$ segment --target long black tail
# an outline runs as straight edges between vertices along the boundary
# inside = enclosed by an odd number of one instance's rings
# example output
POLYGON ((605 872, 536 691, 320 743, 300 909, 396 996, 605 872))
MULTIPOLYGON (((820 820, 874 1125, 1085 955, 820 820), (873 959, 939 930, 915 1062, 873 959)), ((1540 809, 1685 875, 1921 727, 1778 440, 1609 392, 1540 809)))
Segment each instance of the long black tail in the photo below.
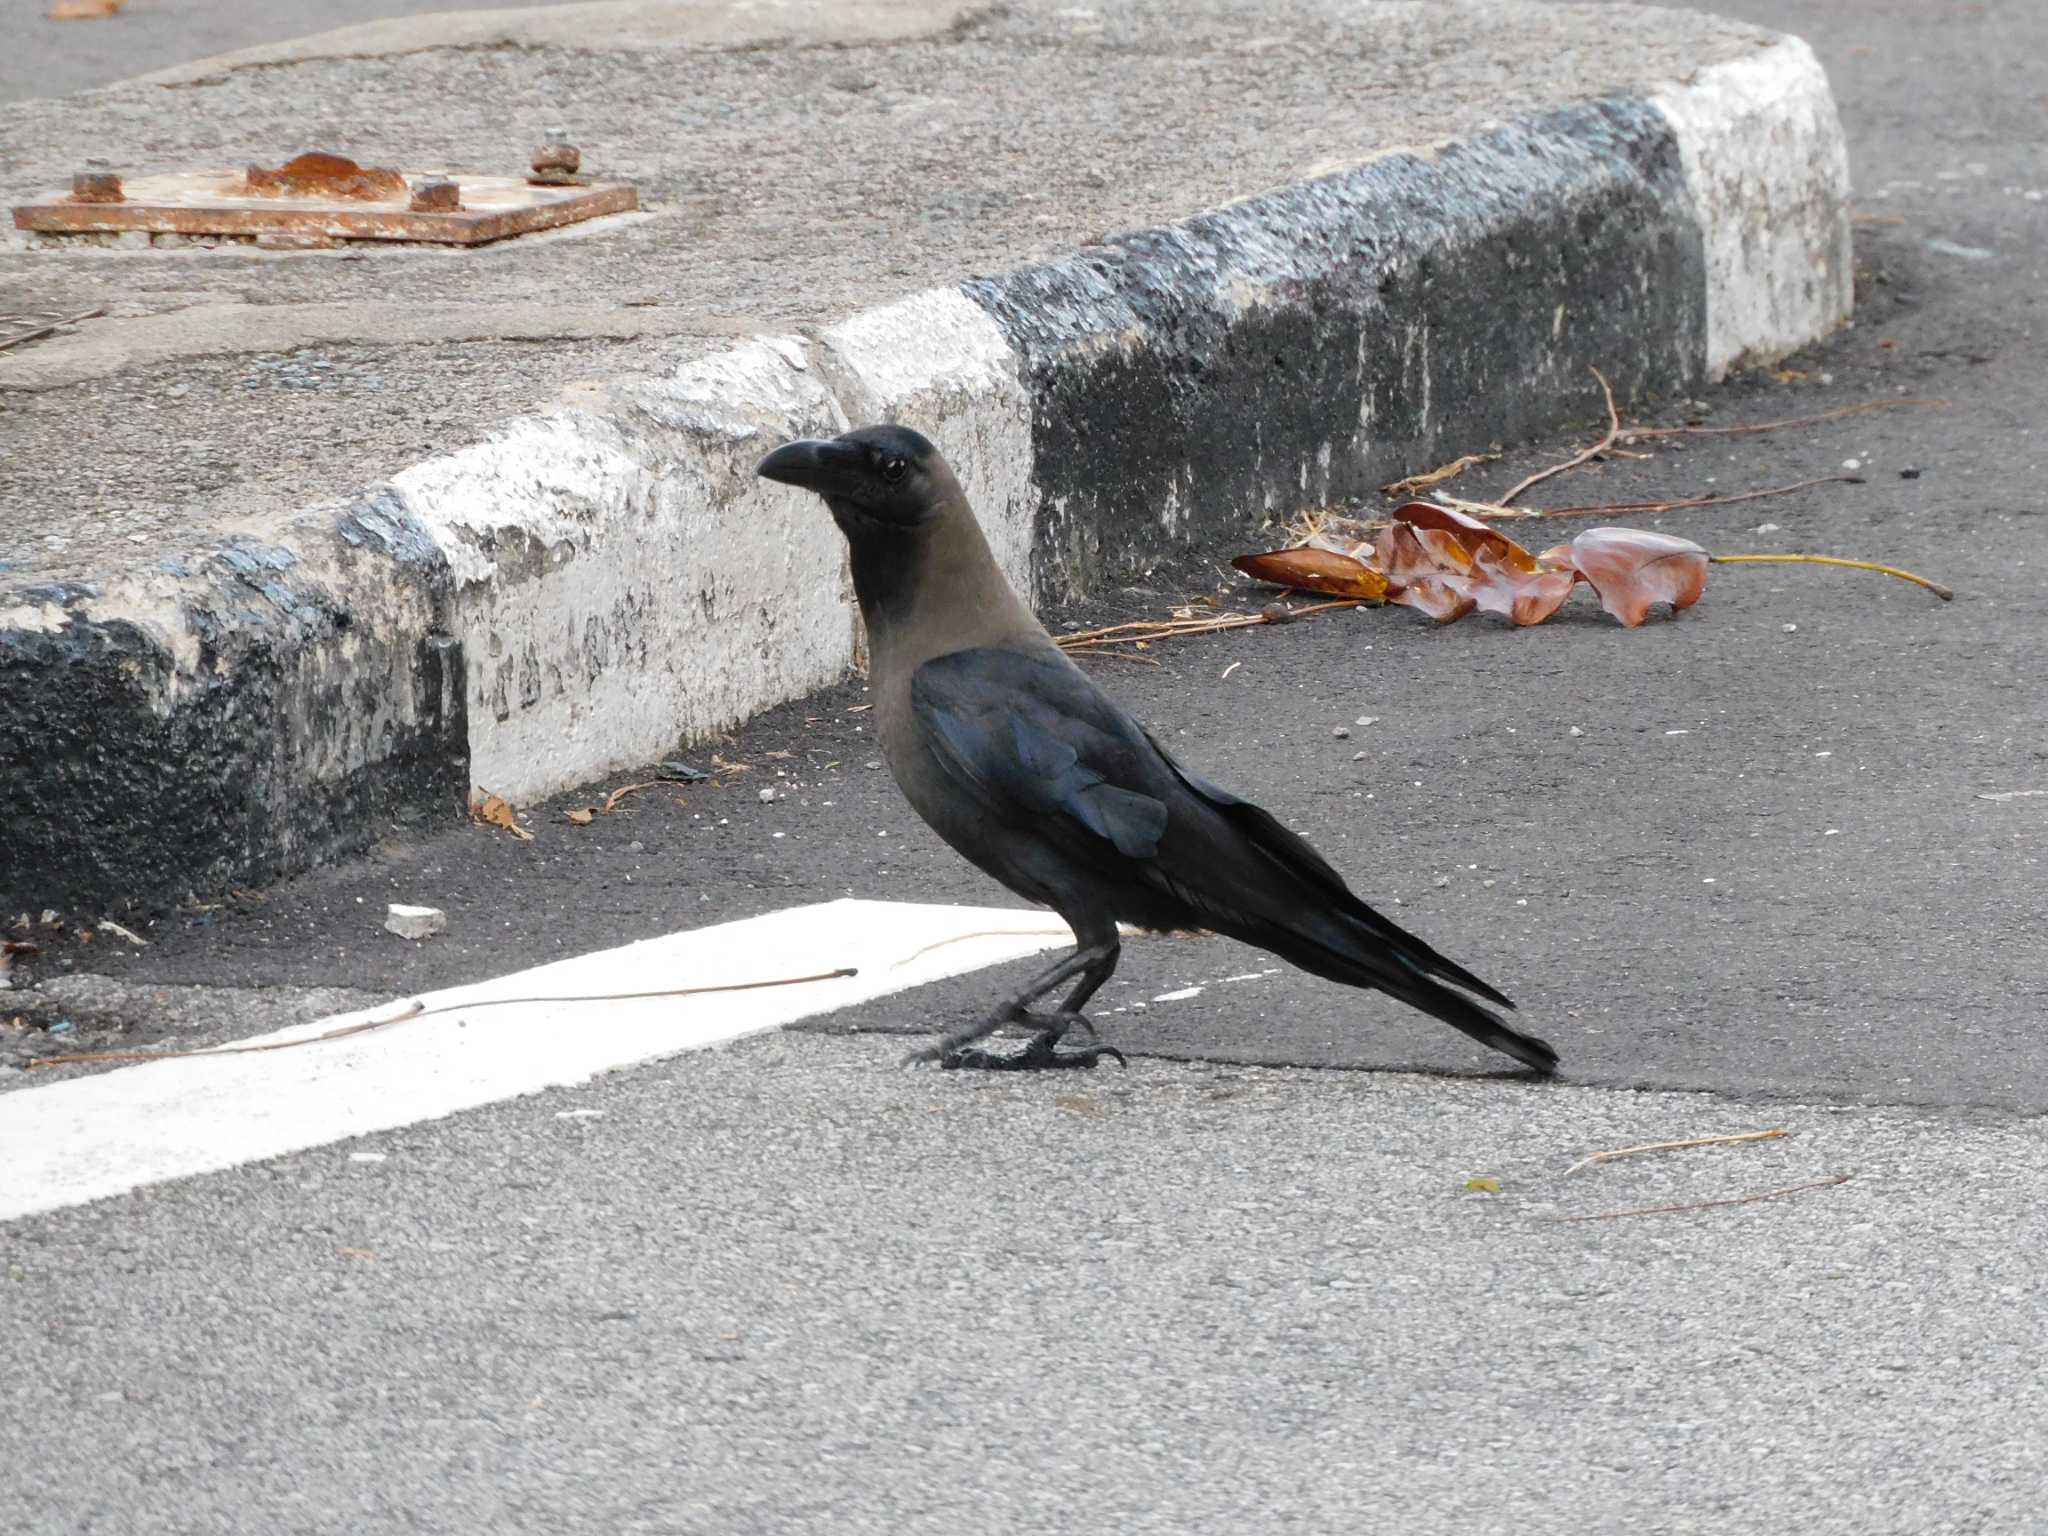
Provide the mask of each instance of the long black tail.
POLYGON ((1505 1019, 1465 995, 1467 990, 1510 1010, 1515 1006, 1506 996, 1346 892, 1333 901, 1327 891, 1297 890, 1296 899, 1278 913, 1270 909, 1234 935, 1266 948, 1311 973, 1346 984, 1381 991, 1548 1076, 1556 1071, 1560 1057, 1546 1041, 1512 1027, 1505 1019))
MULTIPOLYGON (((1391 985, 1376 975, 1353 984, 1373 986, 1459 1030, 1484 1045, 1508 1055, 1544 1076, 1556 1072, 1560 1056, 1547 1041, 1513 1027, 1503 1018, 1428 975, 1415 974, 1410 986, 1391 985)), ((1407 957, 1396 950, 1394 959, 1405 966, 1407 957)))
POLYGON ((1338 873, 1308 843, 1261 808, 1223 790, 1177 762, 1152 741, 1192 794, 1208 804, 1234 832, 1195 838, 1202 860, 1200 877, 1175 880, 1160 872, 1164 885, 1217 930, 1270 950, 1313 974, 1386 993, 1546 1075, 1554 1072, 1560 1058, 1547 1042, 1516 1029, 1454 987, 1511 1010, 1511 999, 1361 902, 1338 873))
POLYGON ((1349 913, 1331 913, 1336 922, 1312 925, 1323 933, 1289 931, 1265 937, 1264 944, 1303 969, 1336 981, 1379 990, 1455 1028, 1484 1045, 1508 1055, 1544 1076, 1556 1072, 1560 1056, 1546 1041, 1512 1027, 1505 1019, 1443 983, 1449 978, 1511 1008, 1515 1005, 1501 994, 1437 954, 1428 945, 1359 904, 1372 922, 1360 922, 1349 913))

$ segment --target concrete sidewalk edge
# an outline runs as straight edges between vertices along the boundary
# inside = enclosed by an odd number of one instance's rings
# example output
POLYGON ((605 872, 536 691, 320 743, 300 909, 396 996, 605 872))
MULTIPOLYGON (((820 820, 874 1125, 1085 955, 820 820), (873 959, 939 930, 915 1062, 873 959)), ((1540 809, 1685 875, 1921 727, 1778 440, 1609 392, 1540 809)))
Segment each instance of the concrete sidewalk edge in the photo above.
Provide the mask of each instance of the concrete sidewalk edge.
POLYGON ((233 544, 196 569, 162 570, 101 591, 31 588, 0 614, 0 756, 16 785, 0 860, 0 910, 144 907, 288 873, 367 844, 395 822, 456 814, 471 783, 521 802, 653 757, 844 675, 857 641, 839 538, 808 498, 755 481, 751 466, 776 441, 887 417, 925 430, 957 465, 1008 571, 1043 601, 1086 588, 1194 539, 1351 494, 1490 440, 1518 441, 1587 411, 1597 365, 1626 399, 1673 393, 1824 336, 1850 312, 1847 153, 1824 75, 1804 42, 1781 38, 1642 97, 1595 102, 1506 123, 1466 141, 1387 155, 1045 264, 907 297, 812 335, 755 336, 652 382, 586 389, 550 413, 508 421, 480 444, 424 461, 350 503, 309 510, 278 540, 233 544))

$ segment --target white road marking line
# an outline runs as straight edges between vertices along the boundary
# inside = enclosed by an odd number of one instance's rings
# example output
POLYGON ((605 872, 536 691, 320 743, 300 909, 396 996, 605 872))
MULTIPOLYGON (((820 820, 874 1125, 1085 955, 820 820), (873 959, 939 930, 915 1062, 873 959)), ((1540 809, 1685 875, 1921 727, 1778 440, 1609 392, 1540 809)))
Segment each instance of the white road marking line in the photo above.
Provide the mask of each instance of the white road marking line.
MULTIPOLYGON (((0 1095, 0 1221, 116 1195, 164 1180, 212 1172, 587 1079, 596 1073, 739 1038, 931 981, 1072 943, 1071 932, 1048 914, 1039 928, 1017 910, 841 899, 647 940, 420 997, 429 1008, 496 998, 642 990, 763 980, 856 965, 857 976, 798 986, 692 997, 566 1004, 507 1004, 475 1013, 447 1012, 296 1050, 153 1062, 0 1095)), ((280 1030, 244 1044, 308 1037, 390 1013, 390 1005, 280 1030)))
MULTIPOLYGON (((1128 1004, 1098 1010, 1101 1016, 1106 1017, 1132 1012, 1145 1012, 1153 1004, 1188 1000, 1201 994, 1208 986, 1265 979, 1280 972, 1282 967, 1272 967, 1261 971, 1231 975, 1192 985, 1155 996, 1148 1001, 1134 1000, 1128 1004)), ((1127 935, 1136 930, 1123 929, 1127 935)))

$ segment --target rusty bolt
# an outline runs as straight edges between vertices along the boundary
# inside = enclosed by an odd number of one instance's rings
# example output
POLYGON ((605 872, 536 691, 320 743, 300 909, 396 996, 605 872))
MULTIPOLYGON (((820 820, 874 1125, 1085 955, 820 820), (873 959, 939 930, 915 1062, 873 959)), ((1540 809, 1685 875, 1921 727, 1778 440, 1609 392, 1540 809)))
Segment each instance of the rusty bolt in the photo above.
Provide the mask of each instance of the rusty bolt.
POLYGON ((457 182, 447 178, 431 178, 414 185, 409 208, 415 212, 451 212, 460 210, 460 190, 457 182))
POLYGON ((531 162, 532 174, 529 179, 537 183, 551 185, 573 184, 581 163, 580 149, 568 141, 566 128, 555 127, 547 130, 544 143, 535 151, 531 162))
POLYGON ((108 204, 125 201, 121 179, 116 173, 100 170, 87 170, 75 173, 72 179, 71 201, 78 203, 108 204))

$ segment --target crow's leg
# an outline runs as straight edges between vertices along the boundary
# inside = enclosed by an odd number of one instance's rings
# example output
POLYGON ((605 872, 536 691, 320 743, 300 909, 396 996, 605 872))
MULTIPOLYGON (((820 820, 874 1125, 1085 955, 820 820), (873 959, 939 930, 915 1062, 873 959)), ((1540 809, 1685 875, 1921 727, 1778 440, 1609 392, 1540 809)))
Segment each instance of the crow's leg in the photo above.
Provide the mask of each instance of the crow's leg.
POLYGON ((990 1070, 1038 1070, 1056 1068, 1093 1068, 1107 1057, 1127 1068, 1127 1060, 1120 1050, 1102 1043, 1092 1022, 1079 1010, 1112 974, 1120 958, 1120 947, 1113 926, 1109 931, 1106 952, 1084 970, 1059 1011, 1054 1014, 1023 1013, 1013 1021, 1029 1025, 1037 1031, 1021 1052, 999 1053, 983 1049, 953 1049, 939 1057, 942 1067, 990 1070), (1063 1051, 1055 1049, 1068 1034, 1078 1034, 1090 1042, 1086 1047, 1063 1051))
MULTIPOLYGON (((1120 940, 1115 929, 1111 924, 1105 941, 1098 945, 1094 961, 1083 969, 1074 988, 1067 997, 1060 1014, 1080 1018, 1086 1023, 1080 1012, 1083 1006, 1112 975, 1120 960, 1120 940)), ((1094 1028, 1088 1026, 1091 1036, 1094 1028)))
POLYGON ((1082 1015, 1061 1013, 1056 1015, 1026 1014, 1022 1021, 1040 1027, 1021 1051, 1001 1052, 974 1045, 945 1052, 937 1058, 943 1068, 1003 1071, 1027 1071, 1066 1068, 1093 1068, 1105 1059, 1114 1059, 1120 1067, 1129 1065, 1123 1053, 1115 1047, 1099 1043, 1068 1050, 1057 1049, 1061 1040, 1071 1032, 1094 1036, 1093 1028, 1082 1015))
POLYGON ((972 1026, 950 1032, 935 1045, 910 1053, 909 1061, 938 1061, 946 1067, 997 1070, 1023 1070, 1075 1066, 1092 1067, 1106 1055, 1124 1063, 1120 1051, 1097 1044, 1078 1051, 1059 1052, 1054 1048, 1065 1035, 1078 1029, 1093 1039, 1096 1031, 1078 1009, 1112 974, 1120 957, 1120 945, 1114 921, 1073 922, 1078 946, 1036 977, 1016 996, 972 1026), (1008 1024, 1024 1024, 1038 1031, 1022 1052, 1002 1054, 968 1047, 1008 1024), (1059 1013, 1033 1013, 1028 1005, 1077 976, 1076 984, 1059 1013))

